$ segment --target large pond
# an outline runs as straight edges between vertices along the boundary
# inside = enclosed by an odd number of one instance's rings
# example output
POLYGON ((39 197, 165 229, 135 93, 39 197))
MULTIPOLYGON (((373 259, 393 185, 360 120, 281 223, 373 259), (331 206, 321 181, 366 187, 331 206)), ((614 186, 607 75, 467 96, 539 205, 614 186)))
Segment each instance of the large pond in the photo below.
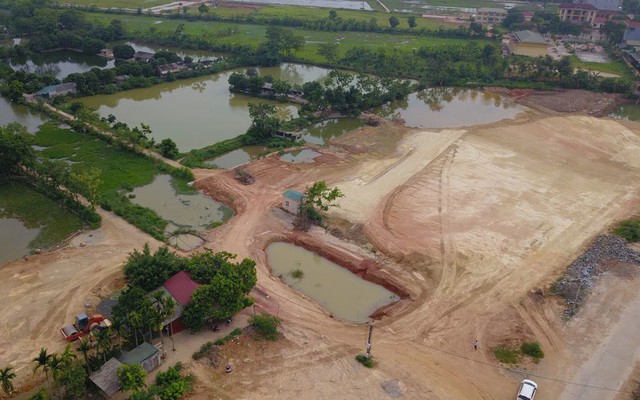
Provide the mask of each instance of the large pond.
POLYGON ((83 222, 74 215, 63 210, 54 201, 22 184, 10 181, 0 181, 0 264, 19 258, 37 249, 45 249, 58 243, 83 227, 83 222))
POLYGON ((342 267, 318 255, 303 248, 282 242, 277 242, 269 245, 266 251, 269 265, 273 275, 281 277, 288 285, 298 290, 316 301, 336 317, 358 323, 367 322, 371 314, 381 307, 399 300, 398 296, 383 287, 364 280, 342 267))
POLYGON ((3 97, 0 97, 0 125, 5 125, 9 123, 16 122, 26 127, 29 132, 34 133, 42 123, 46 122, 46 119, 39 114, 33 112, 27 106, 12 103, 3 97))
POLYGON ((58 79, 62 79, 73 73, 82 73, 88 71, 93 68, 112 68, 115 64, 115 60, 110 60, 94 55, 89 55, 78 52, 67 50, 58 50, 29 56, 13 58, 10 64, 13 70, 19 70, 42 75, 46 74, 53 75, 58 79))
MULTIPOLYGON (((167 138, 173 139, 181 151, 185 151, 206 146, 245 133, 251 123, 248 110, 248 102, 263 102, 276 105, 283 117, 297 117, 297 109, 294 105, 267 101, 229 92, 228 79, 233 70, 215 75, 165 83, 148 88, 135 89, 110 95, 93 96, 80 99, 84 104, 98 110, 102 116, 115 115, 118 120, 137 127, 141 122, 149 124, 153 132, 152 136, 158 141, 167 138)), ((328 69, 295 64, 284 64, 280 67, 260 68, 258 73, 288 80, 292 83, 300 83, 321 78, 329 73, 328 69)))
POLYGON ((208 60, 215 60, 219 59, 224 58, 224 53, 221 53, 203 50, 195 50, 158 46, 149 44, 145 44, 134 42, 127 42, 125 43, 133 47, 135 51, 141 51, 153 53, 163 50, 170 51, 176 53, 180 57, 184 58, 184 57, 188 56, 192 58, 197 61, 208 60))
POLYGON ((170 223, 167 229, 170 233, 178 229, 201 231, 223 222, 232 215, 232 210, 225 206, 198 192, 190 194, 177 194, 171 182, 171 176, 165 174, 157 175, 151 184, 135 188, 132 192, 133 197, 130 201, 153 210, 170 223))
POLYGON ((310 143, 320 144, 324 144, 333 138, 340 136, 347 132, 361 127, 364 125, 363 121, 357 118, 339 118, 337 119, 329 119, 314 125, 301 131, 304 140, 310 143))
POLYGON ((513 118, 526 109, 510 99, 496 94, 472 89, 454 88, 434 88, 410 94, 407 100, 394 101, 374 111, 381 116, 402 118, 407 126, 418 128, 451 128, 495 122, 500 120, 513 118))
POLYGON ((640 121, 640 104, 623 104, 609 114, 610 117, 635 121, 640 121))

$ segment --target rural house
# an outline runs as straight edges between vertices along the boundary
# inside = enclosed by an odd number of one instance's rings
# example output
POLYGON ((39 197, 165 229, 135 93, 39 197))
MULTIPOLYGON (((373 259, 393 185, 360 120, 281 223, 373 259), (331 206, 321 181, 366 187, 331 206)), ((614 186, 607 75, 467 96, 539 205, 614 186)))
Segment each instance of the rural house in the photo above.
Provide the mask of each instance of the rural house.
POLYGON ((101 393, 104 397, 109 398, 115 394, 121 389, 121 385, 118 379, 117 372, 118 368, 123 364, 115 358, 111 358, 97 371, 91 374, 89 378, 100 390, 101 393))
POLYGON ((159 288, 155 291, 160 291, 164 292, 166 296, 170 296, 174 299, 175 303, 174 313, 170 318, 163 322, 163 328, 171 335, 182 331, 186 329, 182 316, 183 307, 191 301, 192 293, 201 285, 192 280, 188 272, 182 271, 177 273, 170 278, 159 288))
POLYGON ((118 358, 122 364, 132 365, 130 364, 140 363, 145 371, 150 372, 159 366, 162 362, 162 352, 156 347, 148 342, 144 342, 129 352, 124 353, 118 358))
POLYGON ((505 9, 495 8, 478 8, 475 15, 475 21, 483 25, 494 25, 502 23, 506 17, 508 13, 505 9))
POLYGON ((75 94, 77 91, 76 83, 65 83, 61 84, 48 86, 35 93, 35 95, 44 98, 53 98, 59 96, 70 94, 75 94))
POLYGON ((153 59, 153 58, 155 54, 153 53, 141 51, 136 51, 134 55, 134 61, 143 61, 148 62, 153 59))
POLYGON ((533 57, 543 56, 547 54, 547 45, 543 37, 539 33, 527 30, 523 31, 514 32, 509 42, 509 50, 511 54, 521 55, 533 57))
POLYGON ((291 214, 295 215, 299 212, 301 202, 306 198, 305 194, 301 192, 294 190, 288 190, 283 193, 283 208, 291 214))

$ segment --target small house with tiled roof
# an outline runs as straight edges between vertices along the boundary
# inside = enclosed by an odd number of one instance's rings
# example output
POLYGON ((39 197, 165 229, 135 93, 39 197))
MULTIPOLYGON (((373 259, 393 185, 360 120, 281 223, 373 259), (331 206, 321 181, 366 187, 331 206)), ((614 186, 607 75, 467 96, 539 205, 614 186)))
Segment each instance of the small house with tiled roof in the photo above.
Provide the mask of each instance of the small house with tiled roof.
POLYGON ((201 285, 191 279, 190 273, 184 271, 180 271, 171 277, 159 288, 155 291, 160 291, 174 299, 175 306, 173 315, 163 322, 163 329, 170 335, 180 332, 186 329, 182 316, 183 308, 190 302, 194 291, 201 285))
POLYGON ((307 196, 305 194, 296 190, 288 190, 283 193, 283 202, 282 207, 291 214, 295 215, 299 212, 301 204, 307 196))

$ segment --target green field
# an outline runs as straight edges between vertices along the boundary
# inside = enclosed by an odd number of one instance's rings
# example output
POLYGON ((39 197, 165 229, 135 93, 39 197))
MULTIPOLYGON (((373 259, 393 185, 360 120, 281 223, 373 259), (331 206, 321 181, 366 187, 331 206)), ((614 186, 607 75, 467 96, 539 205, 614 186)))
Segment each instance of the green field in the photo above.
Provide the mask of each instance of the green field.
POLYGON ((58 1, 59 4, 66 4, 70 3, 82 6, 92 6, 108 8, 125 8, 129 9, 148 8, 165 4, 169 4, 173 0, 74 0, 70 2, 64 1, 58 1))
POLYGON ((29 245, 29 249, 46 248, 58 243, 74 232, 82 228, 84 224, 82 220, 73 214, 64 210, 53 200, 36 191, 32 188, 20 182, 12 181, 0 181, 0 218, 18 218, 28 229, 41 228, 40 232, 29 245))
MULTIPOLYGON (((309 7, 287 6, 266 6, 261 7, 256 10, 224 7, 211 7, 209 13, 227 17, 252 15, 266 17, 291 17, 299 19, 311 19, 324 18, 328 17, 330 9, 326 9, 309 7)), ((393 15, 397 17, 400 21, 400 28, 408 28, 407 19, 408 15, 405 14, 363 11, 347 10, 336 10, 339 17, 343 19, 353 19, 361 21, 368 21, 372 18, 376 20, 379 26, 389 26, 388 19, 393 15)), ((417 25, 416 29, 424 28, 435 29, 441 27, 449 28, 458 26, 456 24, 445 21, 441 21, 417 17, 416 20, 417 25)), ((195 15, 199 14, 197 10, 198 6, 192 6, 189 12, 195 15)))
POLYGON ((576 56, 570 56, 571 63, 574 68, 579 68, 589 70, 596 72, 600 72, 614 74, 621 76, 625 76, 629 73, 629 69, 623 62, 619 61, 611 61, 607 63, 586 62, 582 61, 576 56))
MULTIPOLYGON (((145 16, 125 15, 115 15, 103 13, 88 13, 87 18, 107 24, 114 19, 120 19, 129 31, 142 33, 151 29, 157 32, 173 32, 179 25, 184 24, 184 30, 185 34, 210 36, 220 43, 224 43, 254 46, 263 41, 266 29, 265 25, 221 23, 223 22, 207 22, 201 21, 184 23, 184 21, 145 16)), ((373 48, 411 50, 425 46, 448 46, 467 43, 469 39, 459 39, 420 37, 411 35, 390 34, 363 32, 334 32, 316 31, 292 28, 296 34, 304 36, 306 43, 304 49, 296 54, 297 59, 312 62, 321 62, 325 60, 316 54, 320 43, 340 43, 339 52, 341 56, 351 48, 361 46, 373 48)), ((475 40, 481 45, 490 41, 475 40)))
MULTIPOLYGON (((444 13, 454 14, 459 11, 453 10, 438 10, 430 9, 424 6, 441 7, 479 8, 483 7, 496 8, 503 8, 506 3, 514 3, 507 0, 503 1, 481 0, 431 0, 419 2, 403 0, 382 0, 385 5, 391 10, 405 10, 420 14, 428 12, 434 14, 446 14, 444 13)), ((542 10, 542 6, 538 4, 523 4, 521 3, 516 6, 523 10, 542 10)), ((550 4, 546 9, 551 10, 550 4)))

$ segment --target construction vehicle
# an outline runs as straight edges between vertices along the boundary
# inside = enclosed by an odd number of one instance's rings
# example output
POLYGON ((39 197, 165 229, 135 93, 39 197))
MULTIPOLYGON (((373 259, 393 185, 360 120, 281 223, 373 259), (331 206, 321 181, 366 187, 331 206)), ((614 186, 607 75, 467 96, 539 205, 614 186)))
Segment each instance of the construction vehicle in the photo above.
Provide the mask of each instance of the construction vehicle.
POLYGON ((90 317, 84 312, 78 315, 75 320, 75 323, 64 326, 60 331, 63 337, 69 342, 77 340, 85 334, 89 332, 95 333, 102 330, 107 329, 111 326, 111 321, 110 321, 100 314, 95 314, 90 317))

